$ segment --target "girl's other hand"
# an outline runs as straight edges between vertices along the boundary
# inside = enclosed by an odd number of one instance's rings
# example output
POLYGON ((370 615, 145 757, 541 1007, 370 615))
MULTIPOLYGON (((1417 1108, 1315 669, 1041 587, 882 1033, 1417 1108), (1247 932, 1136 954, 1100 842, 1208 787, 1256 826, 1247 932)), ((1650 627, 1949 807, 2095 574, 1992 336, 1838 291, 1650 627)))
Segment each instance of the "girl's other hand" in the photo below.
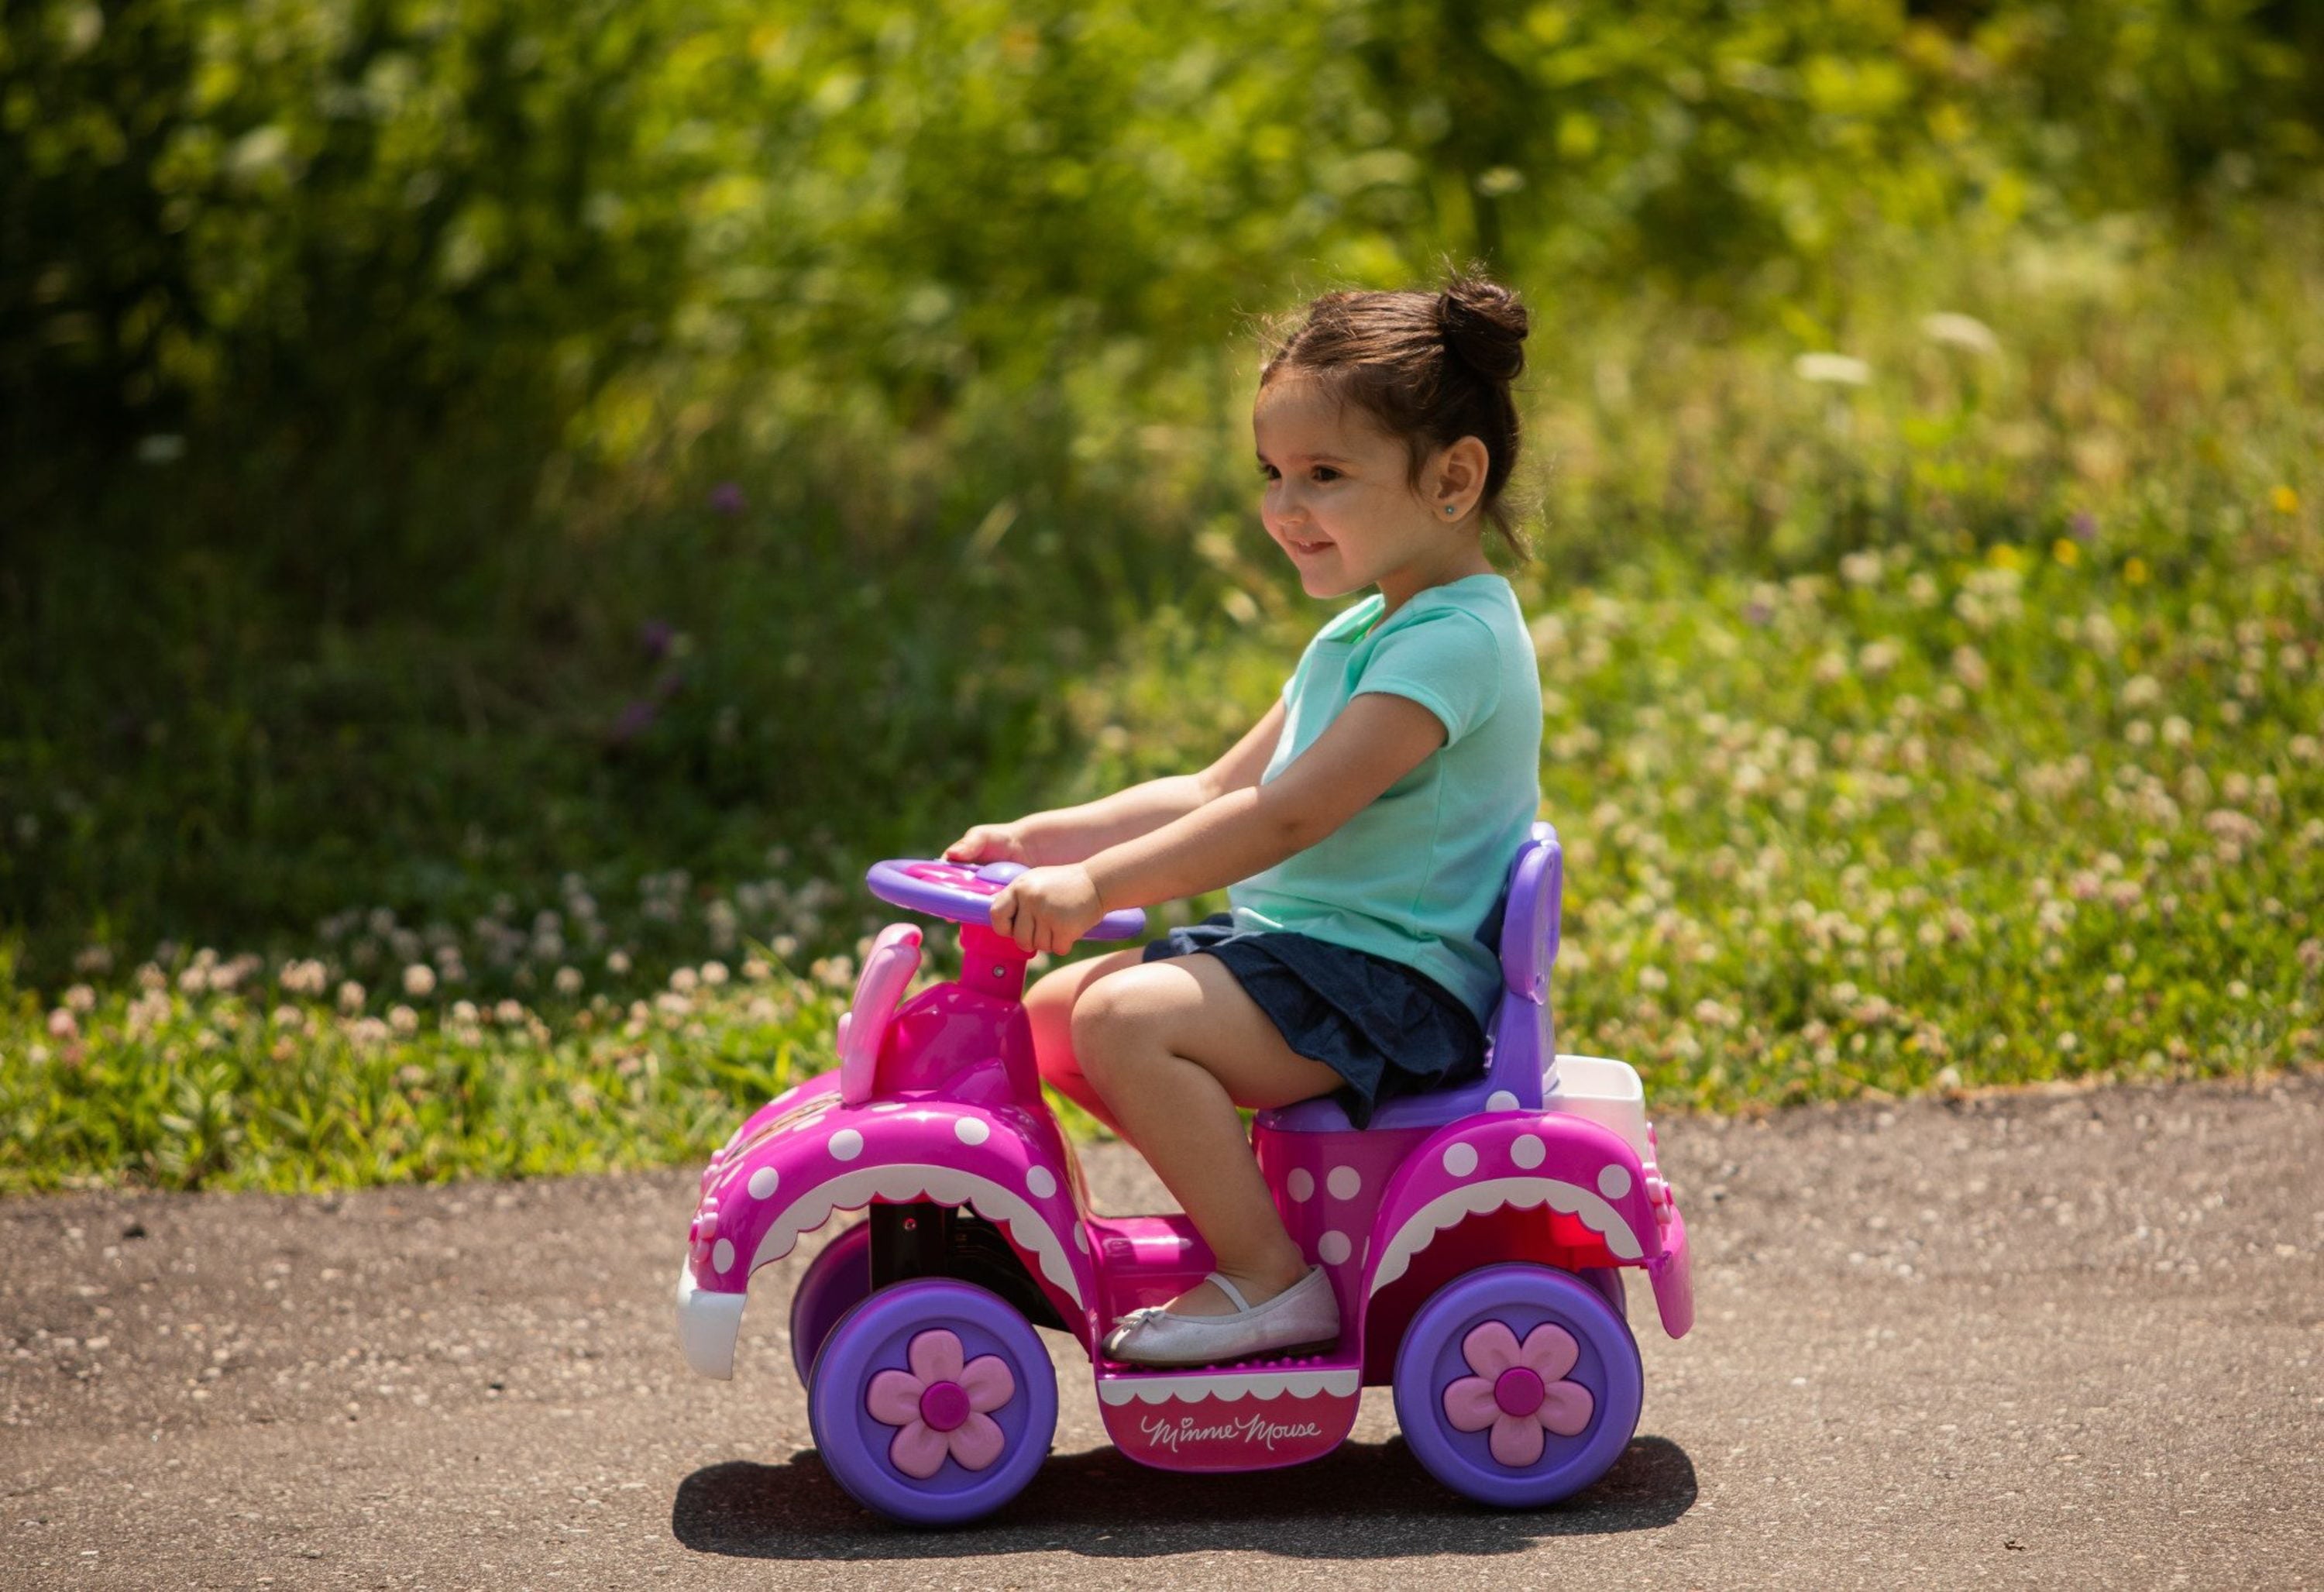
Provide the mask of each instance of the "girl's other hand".
POLYGON ((1097 924, 1106 912, 1092 877, 1084 864, 1034 868, 1014 879, 991 899, 991 926, 1026 952, 1065 954, 1083 934, 1097 924))
POLYGON ((1005 860, 1031 864, 1033 860, 1027 852, 1017 824, 976 824, 944 850, 943 860, 965 863, 979 863, 1005 860))

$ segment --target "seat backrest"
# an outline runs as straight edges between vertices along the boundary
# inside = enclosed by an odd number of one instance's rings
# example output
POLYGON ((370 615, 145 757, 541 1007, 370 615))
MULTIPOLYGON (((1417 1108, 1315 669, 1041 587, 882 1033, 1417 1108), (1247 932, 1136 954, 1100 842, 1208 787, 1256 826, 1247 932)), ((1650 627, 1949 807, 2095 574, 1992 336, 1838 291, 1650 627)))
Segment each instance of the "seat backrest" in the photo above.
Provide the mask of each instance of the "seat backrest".
MULTIPOLYGON (((1562 919, 1562 848, 1552 824, 1536 821, 1513 859, 1501 893, 1478 933, 1479 941, 1499 954, 1503 974, 1501 993, 1486 1028, 1487 1068, 1483 1076, 1447 1089, 1390 1100, 1377 1109, 1369 1126, 1384 1128, 1434 1127, 1487 1110, 1543 1108, 1545 1072, 1556 1056, 1549 991, 1550 972, 1557 953, 1562 919)), ((1268 1127, 1289 1131, 1345 1131, 1351 1127, 1342 1108, 1327 1096, 1261 1114, 1268 1127)))
POLYGON ((1479 938, 1499 953, 1504 986, 1488 1032, 1489 1053, 1486 1084, 1489 1096, 1508 1093, 1524 1109, 1538 1109, 1542 1104, 1545 1066, 1554 1057, 1554 1026, 1549 999, 1550 973, 1557 954, 1562 924, 1562 847, 1552 824, 1536 821, 1513 860, 1504 890, 1479 938))

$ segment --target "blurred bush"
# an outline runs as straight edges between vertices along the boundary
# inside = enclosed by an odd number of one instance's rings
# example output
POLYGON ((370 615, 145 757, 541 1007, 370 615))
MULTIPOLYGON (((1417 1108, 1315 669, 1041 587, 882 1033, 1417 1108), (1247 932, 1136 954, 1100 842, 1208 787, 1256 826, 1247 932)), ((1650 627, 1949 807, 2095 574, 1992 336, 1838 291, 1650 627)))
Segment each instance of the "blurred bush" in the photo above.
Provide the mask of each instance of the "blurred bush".
MULTIPOLYGON (((549 456, 629 464, 746 411, 756 447, 849 426, 887 443, 966 410, 1013 427, 1076 405, 1075 380, 1136 391, 1305 278, 1406 279, 1448 249, 1549 285, 1661 277, 1813 303, 1831 262, 1875 226, 1996 228, 2122 207, 2181 207, 2296 178, 2324 149, 2324 17, 2290 0, 2080 4, 1485 4, 1479 0, 1243 0, 1180 6, 611 0, 32 0, 9 7, 0 46, 0 432, 23 529, 86 534, 60 506, 102 498, 110 462, 226 453, 243 489, 206 522, 311 573, 323 548, 448 570, 468 568, 476 525, 410 511, 431 484, 519 513, 549 456), (263 483, 278 511, 241 511, 263 483)), ((907 467, 862 515, 908 522, 935 487, 907 467)))
POLYGON ((1561 395, 1540 428, 1569 572, 1663 535, 1781 574, 1886 535, 2015 537, 2075 511, 2086 475, 2107 506, 2131 500, 2145 450, 2204 482, 2274 471, 2290 432, 2227 448, 2202 412, 2271 412, 2281 339, 2250 322, 2313 292, 2301 275, 2246 307, 2236 277, 2288 244, 2250 198, 2311 188, 2324 134, 2324 22, 2313 6, 2224 0, 1488 5, 1471 0, 1216 0, 1180 6, 698 0, 18 0, 0 16, 0 926, 32 925, 43 969, 74 939, 211 923, 250 934, 364 899, 444 904, 607 856, 732 869, 779 833, 921 837, 1079 753, 1056 698, 1162 607, 1282 617, 1237 535, 1250 523, 1243 425, 1251 320, 1327 285, 1423 280, 1444 255, 1483 259, 1542 309, 1535 382, 1561 395), (2127 291, 2179 236, 2219 234, 2152 348, 2124 322, 2173 308, 2165 280, 2127 291), (1915 329, 1927 308, 1977 313, 2023 345, 1998 368, 1915 329), (1794 354, 1842 348, 1892 360, 1863 395, 1794 382, 1794 354), (2152 393, 2188 427, 2156 441, 2132 424, 2152 393))

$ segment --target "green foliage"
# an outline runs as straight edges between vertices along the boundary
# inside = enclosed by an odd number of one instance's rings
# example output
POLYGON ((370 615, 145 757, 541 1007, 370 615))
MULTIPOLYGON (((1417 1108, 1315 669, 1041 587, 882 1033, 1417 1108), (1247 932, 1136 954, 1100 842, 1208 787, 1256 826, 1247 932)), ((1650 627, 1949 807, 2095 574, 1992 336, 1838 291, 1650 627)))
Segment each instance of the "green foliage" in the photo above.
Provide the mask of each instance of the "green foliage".
POLYGON ((2314 1058, 2317 557, 2324 232, 2315 200, 2324 39, 2308 7, 2203 0, 2079 5, 1298 4, 757 6, 516 0, 29 0, 0 23, 0 1183, 112 1176, 269 1184, 586 1166, 692 1153, 741 1100, 821 1058, 841 960, 880 915, 852 886, 865 860, 1212 755, 1261 708, 1314 619, 1252 522, 1246 419, 1257 319, 1329 284, 1409 284, 1448 256, 1488 262, 1536 308, 1525 402, 1539 559, 1518 572, 1557 707, 1545 783, 1576 860, 1566 1039, 1640 1060, 1656 1089, 1718 1104, 2105 1070, 2286 1065, 2314 1058), (812 966, 796 999, 778 968, 715 997, 666 988, 744 934, 812 966), (277 981, 282 1028, 210 976, 277 981))

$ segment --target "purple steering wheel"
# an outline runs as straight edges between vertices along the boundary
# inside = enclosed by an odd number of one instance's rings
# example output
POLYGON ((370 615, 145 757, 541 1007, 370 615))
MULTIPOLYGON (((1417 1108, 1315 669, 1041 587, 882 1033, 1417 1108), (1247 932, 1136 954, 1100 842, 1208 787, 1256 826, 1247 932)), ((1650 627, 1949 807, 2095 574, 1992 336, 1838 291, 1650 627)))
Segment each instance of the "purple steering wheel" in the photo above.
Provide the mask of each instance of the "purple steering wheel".
MULTIPOLYGON (((866 874, 866 884, 877 897, 892 905, 963 924, 990 926, 991 900, 1009 882, 1028 870, 1027 864, 1003 860, 973 865, 937 860, 888 860, 874 863, 866 874)), ((1146 929, 1146 915, 1142 908, 1124 908, 1109 913, 1083 934, 1084 939, 1118 940, 1137 936, 1146 929)))

